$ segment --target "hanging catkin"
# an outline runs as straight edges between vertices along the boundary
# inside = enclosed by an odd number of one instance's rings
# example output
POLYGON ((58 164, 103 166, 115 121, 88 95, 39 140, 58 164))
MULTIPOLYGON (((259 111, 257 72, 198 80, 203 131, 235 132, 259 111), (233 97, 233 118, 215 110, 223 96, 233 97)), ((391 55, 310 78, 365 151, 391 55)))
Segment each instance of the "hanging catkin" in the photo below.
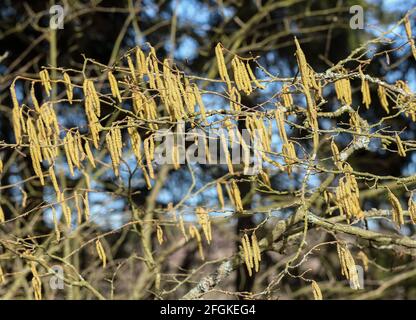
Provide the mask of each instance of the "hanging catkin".
POLYGON ((349 280, 352 287, 354 290, 360 289, 360 285, 359 281, 358 272, 353 258, 350 251, 348 249, 346 245, 337 243, 337 251, 341 266, 341 273, 349 280))
POLYGON ((224 58, 223 51, 221 43, 218 43, 215 49, 216 56, 219 73, 220 77, 227 85, 228 91, 230 91, 232 87, 229 75, 228 74, 227 69, 224 58))
POLYGON ((102 263, 102 267, 105 268, 106 266, 107 261, 107 257, 105 253, 105 251, 100 240, 101 239, 97 239, 95 243, 96 247, 96 250, 100 260, 101 260, 102 263))
POLYGON ((323 298, 322 293, 319 286, 316 281, 312 280, 311 285, 313 293, 314 299, 317 300, 322 300, 323 298))
POLYGON ((65 71, 63 75, 63 76, 65 84, 67 97, 70 104, 72 104, 73 98, 73 86, 71 82, 71 80, 69 76, 65 71))
POLYGON ((122 101, 116 78, 115 77, 111 71, 109 71, 108 74, 108 78, 110 86, 111 91, 114 98, 118 98, 117 99, 120 104, 122 101))
POLYGON ((0 204, 0 223, 6 222, 5 221, 5 215, 3 210, 0 204))
POLYGON ((39 76, 41 80, 42 85, 44 88, 46 92, 48 97, 50 96, 50 93, 52 89, 51 83, 48 71, 49 70, 45 69, 39 72, 39 76))
POLYGON ((406 34, 410 45, 413 56, 416 60, 416 48, 414 40, 412 34, 411 26, 410 22, 409 17, 410 16, 406 15, 404 22, 406 34))
POLYGON ((412 193, 409 198, 408 203, 408 212, 410 217, 413 224, 416 224, 416 204, 413 200, 413 193, 412 193))
POLYGON ((397 146, 399 156, 404 157, 406 157, 406 152, 403 144, 399 135, 396 132, 395 137, 395 138, 397 146))
POLYGON ((17 98, 15 88, 15 82, 13 81, 10 87, 10 91, 13 104, 12 117, 13 127, 16 143, 19 144, 21 143, 22 135, 22 124, 21 126, 22 121, 21 116, 20 109, 17 98))
POLYGON ((42 283, 39 275, 36 269, 36 265, 34 261, 30 261, 30 266, 32 274, 32 284, 34 295, 35 300, 41 300, 42 298, 42 283))
POLYGON ((199 207, 196 209, 196 213, 198 220, 198 221, 202 229, 208 244, 210 244, 211 240, 212 240, 211 223, 209 216, 209 214, 206 209, 202 208, 203 207, 199 207))
POLYGON ((378 87, 377 91, 380 101, 381 105, 388 115, 390 113, 389 108, 388 109, 389 105, 387 98, 386 90, 385 90, 384 86, 380 85, 378 85, 378 87))
POLYGON ((362 98, 362 102, 366 107, 368 110, 371 103, 371 96, 368 82, 365 78, 360 65, 359 70, 359 72, 361 80, 361 88, 362 98))
POLYGON ((307 115, 310 126, 313 132, 313 153, 316 155, 319 144, 319 138, 317 114, 316 106, 311 96, 310 90, 311 82, 310 78, 311 74, 308 66, 306 60, 305 56, 296 37, 295 38, 295 44, 297 49, 296 54, 299 70, 300 70, 303 89, 307 104, 307 115))
POLYGON ((388 193, 388 199, 390 202, 392 206, 392 218, 394 223, 399 227, 404 224, 404 219, 403 210, 400 202, 398 198, 392 193, 390 189, 387 189, 388 193))

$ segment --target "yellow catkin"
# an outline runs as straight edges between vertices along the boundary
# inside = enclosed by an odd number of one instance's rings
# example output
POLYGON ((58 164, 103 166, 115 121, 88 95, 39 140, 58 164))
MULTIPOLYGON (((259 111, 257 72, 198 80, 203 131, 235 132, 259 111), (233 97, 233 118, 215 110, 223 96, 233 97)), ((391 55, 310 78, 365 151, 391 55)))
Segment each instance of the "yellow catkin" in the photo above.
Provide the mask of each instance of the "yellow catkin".
POLYGON ((405 18, 404 22, 406 34, 410 45, 411 46, 411 50, 414 58, 416 59, 416 49, 415 42, 412 35, 411 25, 410 22, 408 14, 405 18))
POLYGON ((232 86, 231 83, 230 78, 228 74, 227 69, 224 58, 223 51, 221 43, 218 43, 215 49, 216 56, 219 73, 220 77, 227 85, 228 91, 230 91, 232 86))
POLYGON ((252 275, 252 270, 254 266, 253 255, 253 254, 249 239, 246 233, 244 235, 241 242, 242 242, 243 252, 244 259, 248 273, 251 278, 252 275))
POLYGON ((342 162, 340 156, 339 150, 334 140, 332 140, 331 143, 331 148, 333 156, 333 159, 336 166, 339 170, 342 170, 342 162))
POLYGON ((136 62, 137 70, 141 79, 143 79, 143 76, 147 74, 149 74, 148 73, 145 54, 143 52, 140 48, 141 47, 137 47, 136 52, 136 62))
POLYGON ((237 211, 239 212, 243 212, 243 206, 241 198, 240 191, 238 187, 236 182, 233 180, 231 183, 231 189, 235 205, 237 211))
POLYGON ((110 86, 111 91, 114 98, 118 98, 117 99, 120 104, 122 101, 116 78, 115 77, 111 71, 109 71, 108 74, 108 78, 110 86))
POLYGON ((230 153, 228 149, 228 146, 226 138, 222 130, 220 132, 220 139, 223 150, 228 169, 231 174, 234 174, 234 171, 230 153))
POLYGON ((246 68, 251 79, 254 83, 259 89, 265 89, 265 86, 259 83, 260 82, 256 79, 255 75, 252 70, 249 63, 247 61, 246 66, 246 68))
POLYGON ((56 239, 58 242, 60 241, 61 233, 60 234, 59 224, 56 212, 56 210, 53 206, 51 209, 52 210, 52 214, 54 226, 54 230, 56 239))
POLYGON ((121 132, 119 128, 113 128, 107 133, 106 138, 107 147, 110 153, 113 169, 116 176, 119 176, 119 170, 118 168, 120 164, 120 160, 122 156, 122 143, 121 132))
POLYGON ((218 197, 218 200, 220 204, 221 208, 221 210, 224 210, 225 206, 224 199, 224 197, 222 189, 221 184, 217 182, 216 184, 216 188, 218 197))
POLYGON ((151 152, 150 143, 151 137, 144 140, 144 148, 145 158, 147 166, 148 172, 149 172, 149 176, 151 179, 155 179, 154 172, 152 164, 152 156, 151 152))
POLYGON ((189 233, 191 237, 192 238, 196 238, 198 247, 201 260, 205 260, 204 253, 203 254, 202 240, 199 231, 194 225, 190 225, 189 228, 189 233))
POLYGON ((164 240, 163 239, 163 231, 162 227, 158 224, 156 226, 157 239, 159 243, 159 245, 162 245, 164 240))
POLYGON ((56 193, 57 194, 61 193, 60 192, 60 190, 56 177, 55 172, 53 166, 50 166, 49 169, 49 176, 56 193))
POLYGON ((27 203, 28 195, 26 191, 22 188, 19 188, 22 194, 21 206, 24 208, 25 206, 26 208, 27 203))
POLYGON ((71 80, 69 76, 65 71, 63 75, 63 76, 66 88, 66 92, 69 103, 72 104, 73 100, 73 86, 71 82, 71 80))
POLYGON ((88 160, 93 167, 94 168, 96 167, 94 157, 92 152, 88 141, 86 140, 84 144, 84 147, 87 157, 88 160))
POLYGON ((70 207, 67 205, 64 193, 59 192, 61 193, 57 194, 57 199, 61 204, 62 211, 65 221, 67 228, 69 229, 71 228, 72 218, 72 213, 70 207))
POLYGON ((201 113, 201 118, 205 124, 207 123, 206 116, 207 118, 206 113, 205 106, 203 102, 201 94, 197 85, 195 84, 193 84, 193 90, 196 101, 199 107, 200 115, 201 113))
POLYGON ((285 118, 284 111, 280 109, 277 109, 275 112, 275 116, 276 122, 279 132, 279 134, 283 144, 287 144, 288 143, 287 134, 285 128, 285 118))
POLYGON ((361 67, 359 67, 359 72, 361 80, 361 88, 362 98, 362 102, 366 107, 368 110, 371 103, 371 96, 368 81, 366 80, 364 75, 361 69, 361 67))
POLYGON ((315 155, 319 146, 319 132, 317 116, 316 106, 310 92, 311 84, 310 75, 311 73, 309 68, 304 54, 297 39, 295 36, 296 54, 297 60, 301 76, 303 91, 306 99, 307 107, 307 116, 310 126, 313 131, 313 152, 315 155))
POLYGON ((296 154, 295 148, 293 143, 289 141, 288 143, 283 144, 282 149, 282 154, 285 160, 287 167, 287 173, 290 175, 292 172, 292 167, 298 160, 296 154))
POLYGON ((367 255, 362 251, 361 251, 357 254, 357 258, 361 260, 363 265, 364 271, 368 271, 369 263, 369 259, 367 255))
POLYGON ((236 55, 232 60, 232 63, 231 61, 234 76, 234 80, 238 90, 243 91, 248 95, 251 94, 252 90, 250 80, 245 66, 244 65, 236 55))
POLYGON ((341 266, 341 272, 350 282, 354 290, 355 289, 359 289, 360 285, 358 276, 358 272, 353 258, 350 251, 348 249, 346 245, 343 245, 337 244, 337 251, 341 266))
POLYGON ((15 87, 15 83, 14 80, 10 87, 10 91, 13 105, 12 115, 12 119, 15 138, 17 144, 21 144, 22 130, 22 125, 20 109, 16 94, 15 87))
POLYGON ((98 238, 95 243, 96 247, 96 250, 100 260, 101 260, 102 264, 102 267, 105 268, 106 266, 107 261, 107 257, 105 253, 105 251, 100 240, 98 238))
POLYGON ((404 157, 406 157, 406 152, 403 145, 399 135, 397 134, 395 134, 395 138, 398 150, 398 152, 399 156, 404 157))
POLYGON ((352 173, 352 168, 347 164, 345 164, 343 170, 345 173, 345 177, 340 178, 338 187, 336 189, 336 202, 340 211, 340 215, 346 215, 348 220, 351 217, 355 218, 360 219, 364 218, 364 212, 361 210, 359 196, 359 190, 357 182, 354 175, 352 173))
POLYGON ((89 200, 88 196, 88 192, 85 192, 84 196, 83 197, 84 212, 85 220, 86 221, 88 222, 90 218, 89 200))
POLYGON ((35 92, 35 87, 34 89, 35 82, 33 81, 32 80, 30 93, 32 102, 36 111, 39 112, 40 112, 40 108, 39 103, 36 97, 35 92))
POLYGON ((185 227, 183 216, 181 213, 179 216, 179 224, 178 222, 179 228, 186 241, 188 241, 188 238, 185 227))
POLYGON ((75 190, 73 195, 74 197, 74 199, 75 207, 77 211, 77 221, 78 225, 81 225, 82 221, 82 212, 79 200, 79 196, 77 192, 75 190))
POLYGON ((127 61, 130 72, 131 75, 134 82, 137 82, 136 72, 134 66, 133 62, 130 56, 127 56, 127 61))
POLYGON ((0 174, 3 173, 3 169, 4 167, 2 159, 0 159, 0 174))
POLYGON ((5 215, 3 210, 0 204, 0 223, 6 222, 5 221, 5 215))
POLYGON ((42 298, 42 285, 40 277, 36 269, 36 265, 35 262, 32 261, 30 264, 32 275, 32 284, 34 295, 35 300, 41 300, 42 298))
POLYGON ((257 238, 255 233, 253 233, 251 237, 252 249, 253 253, 254 267, 255 271, 258 272, 260 267, 261 257, 261 253, 257 238))
POLYGON ((0 264, 0 284, 6 283, 5 282, 5 275, 3 270, 0 264))
POLYGON ((46 92, 48 97, 50 96, 50 93, 52 89, 51 83, 48 71, 49 70, 45 69, 39 72, 39 76, 41 80, 42 85, 44 88, 46 92))
POLYGON ((316 281, 312 280, 311 285, 313 293, 314 299, 317 300, 322 300, 323 298, 322 293, 319 286, 316 281))
POLYGON ((387 189, 388 191, 388 199, 390 202, 392 206, 392 216, 393 222, 395 222, 398 227, 399 227, 404 224, 404 219, 403 210, 401 204, 399 200, 390 190, 391 189, 387 189))
POLYGON ((91 109, 98 118, 100 115, 100 110, 101 110, 99 97, 94 85, 93 81, 88 79, 85 79, 83 85, 83 89, 85 97, 86 103, 86 109, 91 109), (87 108, 90 107, 92 108, 87 108))
POLYGON ((68 167, 71 175, 74 176, 73 161, 72 162, 71 149, 72 143, 69 141, 67 140, 71 140, 67 137, 71 136, 70 132, 69 131, 68 133, 64 139, 63 143, 64 145, 64 149, 66 156, 68 167))
POLYGON ((378 86, 377 92, 380 100, 381 105, 387 114, 391 113, 390 112, 388 106, 389 108, 389 103, 388 103, 386 91, 384 87, 385 86, 379 85, 378 86))
POLYGON ((413 224, 416 224, 416 204, 413 200, 413 192, 409 198, 408 203, 408 212, 410 217, 413 224))
POLYGON ((202 229, 208 244, 210 244, 211 240, 212 240, 211 223, 209 216, 209 214, 206 209, 202 208, 203 207, 199 207, 196 209, 196 213, 198 220, 198 221, 202 229))
POLYGON ((285 85, 282 89, 282 95, 283 103, 284 107, 289 108, 293 106, 293 99, 292 95, 291 95, 289 90, 289 86, 285 85))

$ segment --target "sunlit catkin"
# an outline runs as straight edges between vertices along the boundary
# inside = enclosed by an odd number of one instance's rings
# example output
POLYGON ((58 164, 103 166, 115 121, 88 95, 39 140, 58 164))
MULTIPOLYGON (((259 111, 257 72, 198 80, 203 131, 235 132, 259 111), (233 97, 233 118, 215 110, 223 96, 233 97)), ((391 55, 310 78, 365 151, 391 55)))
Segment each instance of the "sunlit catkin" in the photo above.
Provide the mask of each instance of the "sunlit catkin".
POLYGON ((3 210, 0 204, 0 223, 6 222, 5 221, 5 215, 3 210))
POLYGON ((416 60, 416 49, 415 42, 412 35, 411 25, 410 22, 409 17, 410 16, 406 15, 404 22, 406 34, 410 45, 413 56, 416 60))
POLYGON ((359 67, 359 71, 361 82, 361 86, 362 102, 366 107, 368 110, 371 103, 371 96, 368 81, 366 80, 361 68, 361 66, 359 67))
POLYGON ((56 209, 52 206, 51 208, 53 221, 54 225, 54 229, 56 240, 57 241, 59 242, 61 237, 61 233, 59 227, 59 223, 56 212, 56 209))
POLYGON ((388 106, 389 108, 389 103, 388 103, 386 91, 384 87, 385 86, 379 85, 378 86, 377 92, 380 100, 381 105, 387 114, 391 113, 390 112, 388 106))
POLYGON ((6 279, 5 281, 5 275, 3 270, 0 264, 0 284, 1 284, 5 283, 6 279))
POLYGON ((390 202, 392 206, 392 218, 394 223, 399 227, 404 224, 404 216, 402 207, 399 199, 392 193, 390 189, 387 189, 388 193, 388 199, 390 202))
POLYGON ((322 300, 323 298, 321 290, 319 286, 316 281, 312 280, 311 285, 313 293, 314 299, 317 300, 322 300))
POLYGON ((333 155, 333 159, 335 164, 338 169, 342 171, 342 162, 340 156, 339 150, 334 140, 332 140, 331 143, 331 150, 333 155))
POLYGON ((396 132, 395 137, 395 138, 397 146, 399 156, 404 157, 406 157, 406 152, 403 144, 401 140, 399 135, 396 132))
POLYGON ((227 69, 224 58, 223 51, 221 43, 218 43, 215 49, 216 56, 219 73, 220 77, 227 85, 228 91, 230 91, 232 86, 231 83, 230 78, 228 74, 227 69))
POLYGON ((254 267, 254 257, 252 248, 250 244, 249 238, 248 238, 247 234, 244 234, 241 241, 242 245, 244 262, 245 262, 248 273, 251 278, 252 274, 252 270, 254 267))
POLYGON ((39 275, 36 269, 36 265, 35 262, 31 261, 30 266, 31 266, 32 276, 32 284, 34 296, 35 300, 41 300, 42 298, 42 283, 39 275))
POLYGON ((337 251, 341 266, 341 272, 350 282, 351 287, 356 290, 361 288, 360 287, 358 272, 355 263, 350 251, 348 249, 346 245, 337 243, 337 251))
POLYGON ((156 232, 157 238, 159 245, 162 245, 164 241, 163 238, 163 231, 162 227, 158 224, 156 224, 156 232))
POLYGON ((111 91, 114 98, 118 98, 117 99, 120 104, 122 101, 116 78, 115 77, 111 71, 109 71, 108 74, 108 78, 110 86, 111 91))
POLYGON ((50 93, 52 89, 52 87, 48 71, 49 70, 45 69, 39 72, 39 76, 41 80, 42 85, 44 88, 46 92, 48 97, 50 96, 50 93))
POLYGON ((14 80, 10 87, 10 91, 13 104, 12 115, 13 128, 15 137, 16 143, 20 145, 22 137, 22 133, 21 116, 20 109, 16 94, 15 87, 15 83, 14 80))
POLYGON ((411 220, 413 224, 416 224, 416 204, 413 200, 413 193, 412 193, 409 198, 408 203, 408 212, 411 220))
POLYGON ((69 76, 65 71, 63 75, 63 76, 65 84, 67 97, 70 104, 72 104, 73 98, 73 86, 71 82, 71 80, 69 76))
POLYGON ((107 257, 104 249, 100 240, 101 239, 97 239, 95 243, 96 249, 98 256, 102 263, 102 267, 105 268, 106 266, 107 261, 107 257))
POLYGON ((284 107, 289 108, 293 106, 293 98, 289 90, 289 86, 285 85, 282 89, 282 95, 283 103, 284 107))
POLYGON ((202 229, 208 244, 210 244, 211 240, 212 240, 211 223, 210 219, 209 214, 206 209, 202 208, 203 207, 199 207, 196 209, 196 213, 198 220, 198 221, 202 229))

